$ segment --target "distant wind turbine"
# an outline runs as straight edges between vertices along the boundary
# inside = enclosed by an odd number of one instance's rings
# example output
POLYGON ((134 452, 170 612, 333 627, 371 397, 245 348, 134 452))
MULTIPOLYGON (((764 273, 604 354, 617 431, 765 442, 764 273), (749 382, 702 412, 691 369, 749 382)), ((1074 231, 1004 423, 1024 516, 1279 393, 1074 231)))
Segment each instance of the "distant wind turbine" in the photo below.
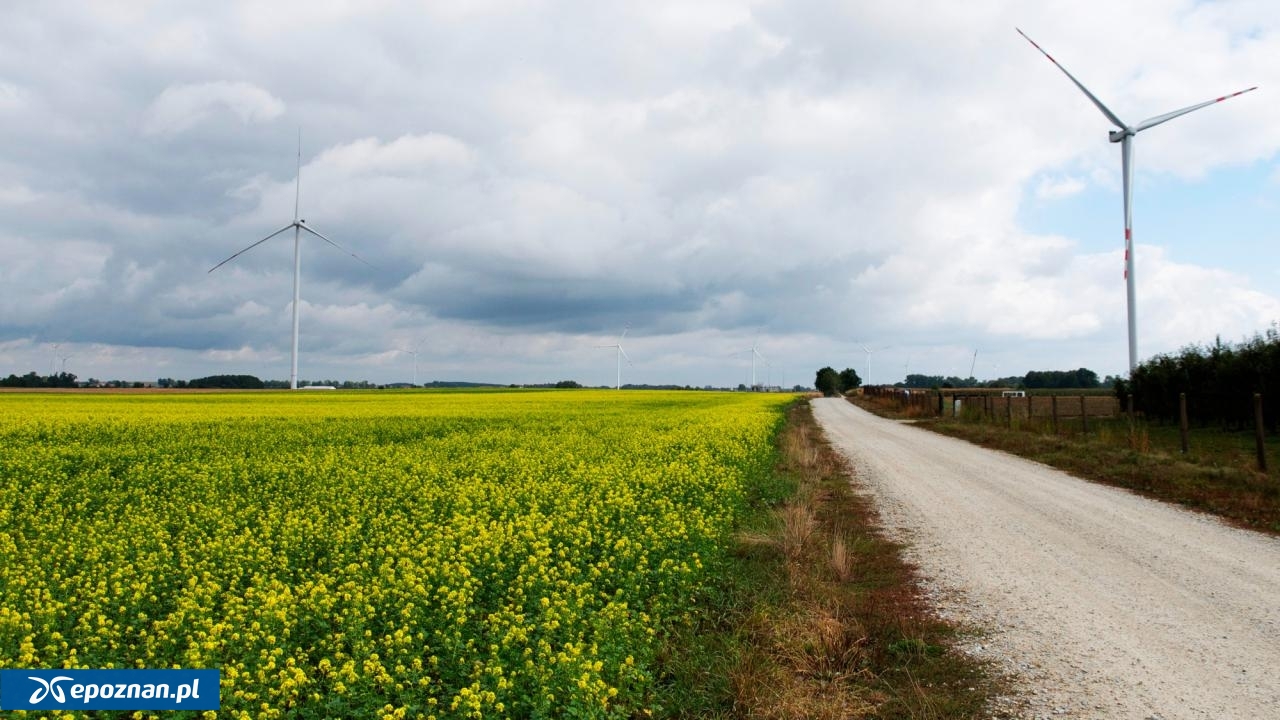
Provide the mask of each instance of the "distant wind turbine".
POLYGON ((862 383, 866 385, 871 385, 871 365, 872 355, 876 352, 891 348, 893 346, 885 346, 874 350, 869 348, 867 345, 860 345, 866 354, 867 366, 867 376, 862 383))
POLYGON ((627 355, 622 345, 622 341, 629 330, 629 322, 624 328, 623 332, 619 337, 617 343, 610 345, 600 345, 594 346, 598 349, 611 348, 616 348, 617 360, 617 382, 615 388, 620 390, 621 382, 621 364, 624 357, 627 361, 628 365, 634 365, 627 355))
POLYGON ((299 323, 300 283, 300 240, 302 231, 308 232, 366 265, 372 266, 366 261, 305 224, 305 219, 299 219, 300 187, 300 145, 301 131, 299 130, 298 138, 297 169, 295 195, 295 210, 293 222, 235 253, 217 264, 208 271, 210 273, 253 248, 290 229, 294 229, 294 261, 292 319, 292 338, 290 388, 297 390, 298 371, 299 323))
POLYGON ((751 368, 751 382, 750 389, 754 390, 757 386, 756 377, 756 359, 758 358, 762 361, 768 364, 768 360, 758 351, 758 335, 749 349, 740 351, 733 353, 735 355, 750 354, 752 363, 751 368))
POLYGON ((410 350, 399 348, 398 352, 412 355, 414 360, 413 373, 413 384, 416 388, 418 385, 418 362, 421 345, 420 343, 414 350, 410 350))
POLYGON ((1049 54, 1018 28, 1019 33, 1065 74, 1119 130, 1109 132, 1110 142, 1121 144, 1125 233, 1125 273, 1127 296, 1129 366, 1131 375, 1136 368, 1137 358, 1134 255, 1132 241, 1132 223, 1131 208, 1133 159, 1132 154, 1133 139, 1137 133, 1199 109, 1254 90, 1257 86, 1147 119, 1133 126, 1128 125, 1121 120, 1049 54))

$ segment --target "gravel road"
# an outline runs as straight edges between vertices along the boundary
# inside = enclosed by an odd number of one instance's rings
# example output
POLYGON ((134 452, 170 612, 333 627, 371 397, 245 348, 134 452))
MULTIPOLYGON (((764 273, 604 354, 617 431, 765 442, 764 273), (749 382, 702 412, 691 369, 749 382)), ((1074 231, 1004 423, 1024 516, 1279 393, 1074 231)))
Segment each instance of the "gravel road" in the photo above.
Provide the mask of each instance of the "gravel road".
POLYGON ((874 416, 840 399, 814 400, 814 413, 833 445, 851 461, 857 485, 875 498, 887 531, 906 543, 943 615, 982 629, 969 651, 998 663, 1014 676, 1020 694, 1016 701, 992 707, 993 716, 1158 719, 1280 718, 1280 539, 1229 527, 1210 517, 1081 480, 1049 467, 874 416))

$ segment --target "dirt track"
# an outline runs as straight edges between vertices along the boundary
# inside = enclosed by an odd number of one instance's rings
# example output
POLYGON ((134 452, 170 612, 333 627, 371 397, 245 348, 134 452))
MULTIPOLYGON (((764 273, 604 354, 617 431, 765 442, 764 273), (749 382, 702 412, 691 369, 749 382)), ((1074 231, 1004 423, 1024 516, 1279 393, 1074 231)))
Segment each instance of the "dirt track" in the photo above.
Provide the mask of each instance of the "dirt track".
POLYGON ((1280 718, 1280 539, 1228 527, 1214 519, 1073 477, 1048 467, 871 415, 840 399, 814 400, 814 412, 831 442, 852 461, 856 483, 875 498, 887 529, 907 543, 943 613, 984 629, 986 635, 973 643, 973 652, 995 660, 1017 675, 1027 707, 1004 709, 1020 717, 1125 718, 1280 718))

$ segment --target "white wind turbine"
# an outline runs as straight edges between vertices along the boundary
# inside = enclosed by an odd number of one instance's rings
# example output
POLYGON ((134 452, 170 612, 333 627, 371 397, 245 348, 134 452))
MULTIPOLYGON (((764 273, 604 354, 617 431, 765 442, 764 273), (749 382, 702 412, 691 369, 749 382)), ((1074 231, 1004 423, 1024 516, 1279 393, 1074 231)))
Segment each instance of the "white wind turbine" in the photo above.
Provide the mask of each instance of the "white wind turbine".
POLYGON ((619 337, 617 343, 610 345, 598 345, 594 347, 598 349, 616 348, 617 358, 617 382, 615 388, 620 390, 621 382, 621 364, 624 357, 627 361, 628 365, 634 365, 627 355, 622 345, 622 341, 629 329, 629 322, 624 328, 623 332, 619 337))
POLYGON ((300 248, 301 232, 306 231, 363 263, 372 266, 366 261, 305 224, 305 219, 298 218, 300 197, 300 131, 299 129, 297 160, 297 170, 295 194, 295 210, 293 222, 235 253, 207 271, 211 273, 235 258, 274 237, 291 229, 294 229, 294 261, 292 319, 292 338, 290 388, 297 389, 298 371, 300 280, 300 248))
POLYGON ((1122 176, 1125 230, 1125 273, 1127 298, 1129 367, 1132 375, 1137 363, 1134 255, 1132 241, 1131 199, 1132 193, 1132 151, 1133 139, 1137 133, 1191 112, 1256 89, 1256 86, 1147 119, 1133 126, 1128 125, 1121 120, 1050 55, 1019 29, 1015 29, 1066 75, 1119 130, 1109 132, 1110 142, 1121 144, 1122 164, 1122 176))
POLYGON ((412 350, 397 348, 398 352, 412 355, 414 360, 413 371, 413 384, 416 388, 418 385, 418 362, 420 353, 421 343, 412 350))
POLYGON ((886 346, 874 349, 869 348, 866 344, 859 345, 864 351, 866 355, 867 367, 867 375, 863 382, 864 385, 870 385, 872 355, 876 352, 891 348, 893 346, 886 346))
POLYGON ((768 360, 758 351, 758 335, 749 349, 744 350, 733 353, 733 355, 750 354, 752 363, 751 368, 751 382, 750 389, 755 390, 757 386, 756 379, 756 359, 758 358, 762 361, 768 364, 768 360))

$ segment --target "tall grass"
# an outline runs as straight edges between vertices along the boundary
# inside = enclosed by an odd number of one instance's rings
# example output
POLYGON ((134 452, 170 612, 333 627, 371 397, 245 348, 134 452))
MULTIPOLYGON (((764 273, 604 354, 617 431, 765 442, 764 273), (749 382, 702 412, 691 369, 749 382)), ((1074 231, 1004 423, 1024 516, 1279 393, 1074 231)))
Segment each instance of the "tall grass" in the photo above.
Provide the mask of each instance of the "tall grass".
POLYGON ((726 589, 711 613, 680 640, 685 649, 671 655, 668 698, 680 698, 665 707, 671 717, 828 718, 978 718, 993 687, 981 663, 950 649, 956 630, 932 615, 919 590, 913 569, 902 561, 899 547, 881 536, 873 507, 851 487, 848 471, 839 455, 824 441, 807 406, 793 408, 779 440, 778 476, 787 478, 793 490, 762 508, 739 534, 735 564, 726 569, 726 589))

